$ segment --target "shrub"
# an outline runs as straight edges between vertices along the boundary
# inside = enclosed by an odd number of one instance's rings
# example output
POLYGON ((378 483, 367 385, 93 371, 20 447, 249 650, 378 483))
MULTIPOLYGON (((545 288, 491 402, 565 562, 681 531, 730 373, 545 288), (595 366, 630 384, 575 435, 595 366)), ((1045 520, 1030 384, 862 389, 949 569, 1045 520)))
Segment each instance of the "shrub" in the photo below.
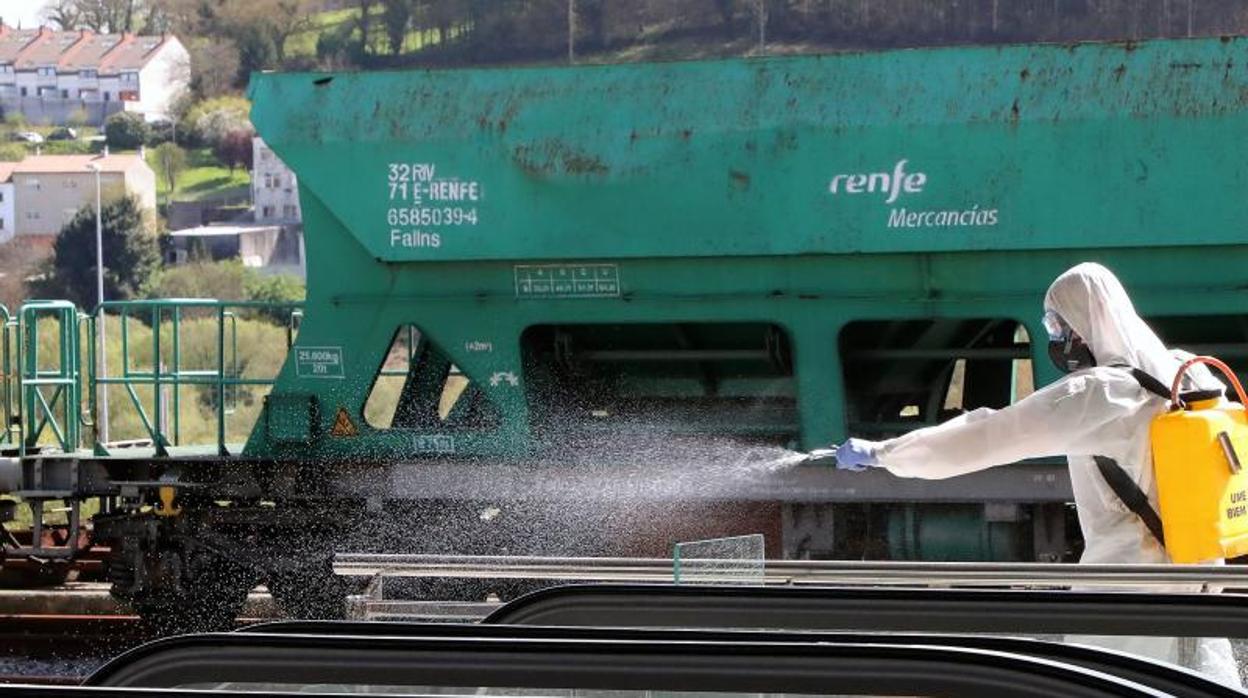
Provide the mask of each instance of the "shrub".
POLYGON ((154 279, 148 290, 148 296, 152 298, 213 298, 221 300, 237 300, 246 298, 246 284, 253 272, 245 267, 239 259, 216 262, 202 259, 190 263, 164 269, 154 279))
POLYGON ((252 141, 254 132, 239 129, 228 133, 221 137, 213 148, 214 156, 233 173, 236 167, 252 169, 253 151, 252 141))
POLYGON ((179 128, 179 138, 185 138, 188 144, 197 147, 213 147, 226 134, 233 131, 253 131, 249 118, 250 103, 244 98, 233 96, 223 96, 202 101, 192 106, 187 112, 179 128))
POLYGON ((7 162, 14 162, 22 160, 28 152, 26 147, 18 143, 0 143, 0 161, 7 162))
POLYGON ((128 112, 118 112, 107 119, 105 123, 105 133, 107 141, 112 147, 130 150, 138 148, 146 143, 150 135, 150 128, 141 116, 128 112))
POLYGON ((66 120, 66 125, 76 129, 81 129, 89 124, 89 116, 85 108, 79 107, 69 114, 66 120))
MULTIPOLYGON (((131 197, 124 197, 106 204, 103 209, 102 228, 105 296, 111 300, 126 300, 138 297, 160 265, 159 241, 147 228, 138 201, 131 197)), ((93 308, 97 302, 96 279, 96 215, 93 205, 81 209, 59 233, 53 247, 54 254, 48 276, 39 285, 39 291, 44 297, 69 299, 86 308, 93 308)))

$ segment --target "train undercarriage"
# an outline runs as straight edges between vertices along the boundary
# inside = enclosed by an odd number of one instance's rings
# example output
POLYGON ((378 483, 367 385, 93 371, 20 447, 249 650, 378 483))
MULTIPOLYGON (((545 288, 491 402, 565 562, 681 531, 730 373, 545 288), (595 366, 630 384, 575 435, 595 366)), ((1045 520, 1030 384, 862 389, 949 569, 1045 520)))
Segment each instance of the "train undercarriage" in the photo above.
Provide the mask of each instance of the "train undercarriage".
MULTIPOLYGON (((265 584, 282 610, 293 617, 330 618, 341 615, 350 585, 332 572, 335 551, 498 555, 617 556, 670 556, 672 542, 762 532, 769 557, 793 559, 1069 560, 1078 554, 1068 535, 1073 524, 1068 485, 1060 464, 1025 464, 922 488, 885 476, 848 477, 823 464, 756 471, 775 450, 755 448, 753 461, 747 447, 731 460, 690 453, 679 470, 664 473, 650 464, 605 463, 591 470, 571 464, 457 462, 453 460, 391 465, 352 463, 310 466, 218 458, 158 459, 51 455, 21 460, 21 492, 26 506, 48 510, 69 505, 70 519, 85 522, 91 506, 91 541, 110 547, 107 568, 114 595, 150 621, 168 630, 228 627, 255 585, 265 584), (1029 501, 1018 501, 1018 492, 1032 492, 1029 501), (974 502, 958 491, 978 493, 974 502)), ((423 588, 430 597, 481 598, 490 592, 508 598, 533 587, 519 582, 490 583, 461 580, 423 588)), ((82 552, 72 546, 44 546, 40 549, 11 550, 10 554, 51 560, 70 558, 82 552)))

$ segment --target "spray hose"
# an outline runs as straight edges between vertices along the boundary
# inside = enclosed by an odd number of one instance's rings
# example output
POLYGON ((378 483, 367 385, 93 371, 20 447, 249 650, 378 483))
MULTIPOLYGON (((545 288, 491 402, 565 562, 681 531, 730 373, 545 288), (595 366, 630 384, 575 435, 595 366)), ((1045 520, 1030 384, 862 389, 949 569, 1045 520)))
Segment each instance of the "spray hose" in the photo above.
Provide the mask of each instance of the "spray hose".
POLYGON ((1179 389, 1184 375, 1188 369, 1197 364, 1206 364, 1217 368, 1227 377, 1238 396, 1240 402, 1248 409, 1248 403, 1243 386, 1237 376, 1229 366, 1222 361, 1212 356, 1196 356, 1184 362, 1177 371, 1171 389, 1171 401, 1174 406, 1179 407, 1182 403, 1179 397, 1179 389))

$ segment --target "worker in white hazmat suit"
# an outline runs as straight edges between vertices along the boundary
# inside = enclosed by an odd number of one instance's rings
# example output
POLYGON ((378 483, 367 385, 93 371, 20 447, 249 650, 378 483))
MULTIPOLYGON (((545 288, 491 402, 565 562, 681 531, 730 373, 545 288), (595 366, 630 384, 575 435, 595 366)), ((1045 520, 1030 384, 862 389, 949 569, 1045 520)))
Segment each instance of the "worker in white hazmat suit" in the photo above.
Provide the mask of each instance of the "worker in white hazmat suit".
MULTIPOLYGON (((979 408, 936 426, 918 430, 881 443, 852 438, 835 450, 838 468, 850 471, 879 466, 900 477, 943 479, 1029 458, 1067 456, 1080 527, 1086 544, 1081 563, 1168 563, 1164 549, 1137 514, 1132 513, 1107 483, 1092 457, 1113 458, 1157 507, 1149 437, 1149 422, 1167 408, 1166 400, 1144 389, 1127 367, 1135 367, 1170 386, 1181 363, 1137 314, 1120 281, 1104 266, 1085 262, 1058 276, 1047 292, 1044 307, 1051 354, 1068 376, 1001 410, 979 408)), ((1232 686, 1241 685, 1229 642, 1225 639, 1121 638, 1071 638, 1189 666, 1232 686)), ((1222 385, 1202 366, 1185 374, 1191 379, 1185 389, 1222 389, 1222 385)))

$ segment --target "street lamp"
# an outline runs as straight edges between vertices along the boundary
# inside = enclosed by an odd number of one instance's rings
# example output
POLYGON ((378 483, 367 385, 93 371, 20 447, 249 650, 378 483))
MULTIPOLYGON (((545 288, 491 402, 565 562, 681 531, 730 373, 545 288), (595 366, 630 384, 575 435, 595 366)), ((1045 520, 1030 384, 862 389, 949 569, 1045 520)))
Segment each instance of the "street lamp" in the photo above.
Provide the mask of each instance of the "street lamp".
MULTIPOLYGON (((98 343, 97 356, 99 380, 107 378, 107 372, 105 354, 105 333, 106 325, 103 304, 105 300, 104 291, 102 232, 101 185, 101 166, 96 162, 88 162, 87 168, 95 174, 96 196, 95 206, 96 230, 97 307, 98 343)), ((101 381, 97 385, 98 407, 96 430, 98 443, 105 444, 108 440, 108 405, 107 384, 101 381)))

